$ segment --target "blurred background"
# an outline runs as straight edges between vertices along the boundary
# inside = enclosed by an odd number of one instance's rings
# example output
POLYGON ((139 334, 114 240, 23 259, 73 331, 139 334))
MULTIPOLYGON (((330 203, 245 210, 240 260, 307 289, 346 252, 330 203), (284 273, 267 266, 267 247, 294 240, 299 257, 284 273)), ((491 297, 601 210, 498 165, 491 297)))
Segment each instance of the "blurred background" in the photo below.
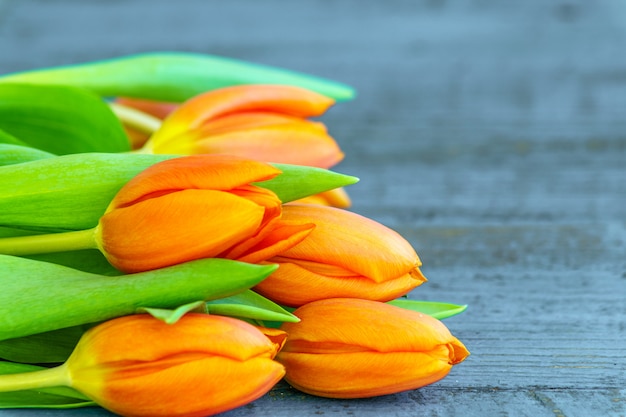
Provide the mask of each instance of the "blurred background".
MULTIPOLYGON (((207 1, 201 0, 0 0, 0 73, 88 61, 147 51, 188 51, 220 55, 326 77, 352 85, 359 93, 354 101, 339 103, 322 118, 347 155, 335 170, 360 177, 362 182, 349 188, 354 210, 398 230, 417 248, 430 281, 410 296, 470 305, 467 312, 446 322, 474 354, 441 383, 421 391, 416 401, 436 415, 443 410, 454 410, 450 397, 437 389, 474 389, 474 398, 453 394, 456 407, 475 407, 479 398, 483 412, 501 409, 522 397, 510 392, 491 399, 488 390, 512 387, 527 391, 527 403, 542 403, 530 394, 543 387, 583 387, 588 410, 617 410, 624 403, 623 340, 626 324, 623 291, 626 275, 626 52, 626 2, 619 0, 457 0, 314 0, 310 1, 254 0, 207 1)), ((583 415, 580 406, 565 406, 548 394, 566 415, 583 415)), ((547 415, 528 405, 528 415, 547 415)))

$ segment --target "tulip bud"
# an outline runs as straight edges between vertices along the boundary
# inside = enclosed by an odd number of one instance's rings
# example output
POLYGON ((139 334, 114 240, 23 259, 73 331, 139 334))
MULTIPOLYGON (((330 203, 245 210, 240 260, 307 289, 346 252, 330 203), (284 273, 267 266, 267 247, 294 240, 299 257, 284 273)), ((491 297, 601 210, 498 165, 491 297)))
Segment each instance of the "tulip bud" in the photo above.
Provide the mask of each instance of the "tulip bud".
POLYGON ((106 322, 92 329, 85 334, 66 363, 69 375, 70 385, 105 408, 125 416, 167 417, 182 416, 207 416, 241 406, 258 398, 270 390, 284 375, 284 367, 273 360, 278 348, 264 334, 248 323, 227 317, 199 314, 187 314, 173 325, 168 325, 148 315, 132 315, 106 322))
POLYGON ((296 307, 319 299, 343 297, 360 298, 381 301, 389 301, 405 294, 426 281, 419 268, 421 261, 412 246, 396 232, 372 220, 349 211, 331 207, 311 205, 288 204, 283 207, 283 222, 312 223, 316 227, 303 241, 267 261, 279 265, 279 269, 255 287, 256 291, 277 303, 296 307))
POLYGON ((282 207, 279 199, 272 191, 250 184, 269 179, 279 174, 279 170, 268 164, 225 155, 196 155, 163 161, 148 168, 129 181, 117 194, 100 220, 95 232, 99 248, 111 264, 125 272, 135 272, 154 269, 200 258, 221 257, 251 262, 263 260, 303 239, 312 226, 280 223, 282 207))
POLYGON ((435 382, 446 376, 454 365, 463 361, 469 354, 464 345, 438 320, 426 315, 379 302, 357 299, 327 299, 304 305, 293 312, 302 320, 298 323, 284 323, 280 328, 288 333, 286 342, 276 358, 286 367, 286 381, 299 390, 314 395, 333 398, 362 398, 390 394, 418 388, 435 382))
POLYGON ((143 148, 143 152, 177 154, 226 153, 262 161, 328 168, 343 160, 343 154, 334 139, 328 135, 326 128, 322 123, 311 121, 306 118, 323 114, 335 102, 331 98, 300 87, 281 85, 237 85, 210 91, 196 96, 182 104, 165 118, 162 125, 152 136, 143 148))

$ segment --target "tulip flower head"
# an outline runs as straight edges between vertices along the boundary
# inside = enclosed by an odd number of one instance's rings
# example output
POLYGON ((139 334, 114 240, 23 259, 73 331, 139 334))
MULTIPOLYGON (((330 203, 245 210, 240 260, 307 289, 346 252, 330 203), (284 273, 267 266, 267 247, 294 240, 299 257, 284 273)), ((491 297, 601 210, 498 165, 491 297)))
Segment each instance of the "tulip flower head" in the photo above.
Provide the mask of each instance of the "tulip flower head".
POLYGON ((315 224, 315 229, 300 243, 268 260, 279 265, 279 269, 255 287, 255 291, 280 304, 295 307, 320 299, 343 297, 360 298, 381 301, 389 301, 405 294, 426 281, 419 268, 421 261, 412 246, 399 234, 379 223, 349 211, 331 207, 302 204, 286 204, 283 208, 283 221, 315 224))
POLYGON ((226 317, 201 314, 187 314, 172 326, 148 315, 133 315, 111 320, 89 330, 82 338, 66 363, 71 386, 80 391, 105 408, 125 416, 167 417, 184 416, 207 416, 241 406, 262 396, 284 376, 284 367, 273 359, 279 347, 253 326, 239 320, 226 317))
POLYGON ((322 114, 335 103, 333 99, 300 87, 281 85, 239 85, 214 90, 198 95, 183 103, 165 118, 162 125, 152 136, 143 148, 145 152, 175 154, 222 153, 241 156, 262 161, 329 168, 343 159, 343 154, 334 139, 328 135, 326 127, 321 123, 307 119, 322 114))
POLYGON ((167 160, 153 165, 129 181, 117 194, 100 220, 96 232, 99 248, 113 266, 125 272, 136 272, 154 269, 200 258, 219 257, 255 263, 266 259, 303 239, 313 226, 309 225, 283 224, 280 219, 282 210, 281 201, 274 193, 250 183, 269 179, 279 174, 279 170, 268 164, 225 155, 195 155, 167 160))
POLYGON ((334 398, 362 398, 390 394, 418 388, 435 382, 446 376, 453 366, 463 361, 469 354, 464 345, 452 335, 442 322, 424 314, 379 302, 357 299, 328 299, 310 303, 297 309, 294 313, 302 320, 298 323, 284 323, 281 327, 287 334, 287 341, 276 358, 286 367, 286 381, 299 390, 313 395, 334 398))

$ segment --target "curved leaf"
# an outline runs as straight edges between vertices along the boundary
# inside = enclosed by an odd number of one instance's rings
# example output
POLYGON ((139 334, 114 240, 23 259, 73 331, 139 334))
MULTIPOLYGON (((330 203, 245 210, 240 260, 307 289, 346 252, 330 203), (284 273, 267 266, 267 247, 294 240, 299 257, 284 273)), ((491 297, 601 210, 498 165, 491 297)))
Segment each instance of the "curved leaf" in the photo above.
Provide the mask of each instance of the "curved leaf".
POLYGON ((4 360, 25 363, 37 364, 52 363, 60 363, 65 362, 72 352, 84 332, 93 326, 90 323, 81 325, 64 328, 11 339, 0 340, 0 358, 4 360))
POLYGON ((282 307, 268 299, 251 290, 247 290, 229 297, 208 301, 206 307, 209 314, 223 315, 260 321, 293 322, 299 322, 298 318, 282 307))
POLYGON ((337 100, 351 100, 355 94, 354 89, 341 83, 293 71, 245 62, 239 60, 210 55, 175 52, 158 52, 126 56, 112 59, 10 74, 0 77, 0 82, 21 82, 78 86, 89 89, 104 97, 121 96, 167 101, 181 102, 206 91, 231 85, 246 84, 283 84, 299 86, 324 94, 337 100))
MULTIPOLYGON (((22 144, 0 143, 0 161, 0 166, 16 164, 54 157, 56 155, 22 144)), ((0 142, 3 140, 3 132, 0 130, 0 142)))
MULTIPOLYGON (((0 83, 0 129, 27 145, 58 155, 87 152, 121 152, 130 150, 130 144, 121 124, 115 115, 101 98, 86 90, 74 87, 59 85, 41 85, 0 83)), ((5 136, 4 141, 8 140, 5 136)))
POLYGON ((461 313, 467 309, 467 305, 459 305, 440 302, 411 300, 405 299, 396 299, 398 300, 389 301, 388 303, 402 308, 420 312, 441 320, 461 313))
POLYGON ((115 277, 96 275, 49 263, 4 255, 0 255, 0 289, 0 305, 7 306, 0 317, 0 340, 15 338, 78 325, 92 323, 134 313, 141 307, 170 309, 199 300, 208 300, 231 296, 256 285, 276 269, 276 265, 256 265, 223 259, 203 259, 184 263, 161 269, 115 277))
POLYGON ((149 307, 142 307, 137 310, 138 313, 147 313, 167 324, 174 324, 184 315, 189 312, 200 310, 204 312, 205 301, 201 300, 185 304, 174 309, 153 308, 149 307))

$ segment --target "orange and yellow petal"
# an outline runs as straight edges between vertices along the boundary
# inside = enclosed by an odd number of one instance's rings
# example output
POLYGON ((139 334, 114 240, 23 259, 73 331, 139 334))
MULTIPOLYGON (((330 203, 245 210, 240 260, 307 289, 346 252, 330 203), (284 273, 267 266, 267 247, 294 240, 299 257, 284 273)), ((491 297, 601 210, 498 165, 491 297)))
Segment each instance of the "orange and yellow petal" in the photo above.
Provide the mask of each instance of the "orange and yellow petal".
MULTIPOLYGON (((306 354, 285 352, 279 354, 279 360, 287 369, 286 381, 297 389, 313 395, 334 398, 363 398, 390 394, 418 388, 434 383, 447 375, 453 366, 448 361, 422 352, 392 352, 388 353, 372 352, 353 352, 329 354, 306 354)), ((438 350, 448 349, 443 346, 438 350)))
POLYGON ((141 201, 163 194, 185 189, 203 189, 228 190, 254 182, 268 180, 280 174, 280 170, 268 164, 229 155, 192 155, 183 157, 166 160, 153 165, 140 173, 132 179, 120 190, 112 201, 107 211, 117 208, 129 206, 141 201))
POLYGON ((103 391, 86 394, 96 399, 99 404, 108 409, 121 415, 133 417, 202 417, 219 413, 239 407, 257 399, 269 391, 285 374, 284 368, 281 364, 266 357, 253 358, 242 362, 227 358, 216 356, 181 361, 177 364, 152 373, 130 377, 122 374, 108 381, 103 391))
POLYGON ((195 96, 184 103, 166 118, 162 126, 153 136, 153 141, 158 142, 161 137, 175 136, 187 130, 198 128, 207 121, 223 115, 239 112, 260 111, 280 113, 301 117, 319 116, 334 104, 334 100, 328 97, 300 87, 281 85, 267 85, 254 84, 227 87, 211 91, 195 96))
POLYGON ((101 218, 99 225, 101 248, 108 261, 117 268, 125 272, 136 272, 164 267, 191 260, 216 256, 237 243, 254 235, 264 218, 265 209, 253 202, 229 193, 220 191, 188 189, 141 201, 129 206, 110 211, 101 218))
MULTIPOLYGON (((290 259, 315 262, 319 264, 327 264, 337 266, 353 272, 354 275, 365 276, 378 283, 403 276, 421 266, 421 261, 412 246, 398 233, 375 221, 355 213, 333 207, 298 204, 288 204, 283 207, 283 219, 295 222, 308 222, 316 224, 316 228, 306 240, 280 255, 286 262, 290 259)), ((417 278, 421 274, 414 274, 417 278)))
POLYGON ((296 307, 318 300, 340 297, 359 298, 384 302, 392 300, 406 294, 426 280, 418 269, 404 275, 378 283, 367 277, 357 275, 342 268, 330 265, 299 261, 284 261, 278 256, 270 259, 271 262, 279 265, 278 269, 254 288, 258 293, 280 304, 296 307))
POLYGON ((272 227, 261 239, 249 239, 248 241, 234 247, 225 257, 238 260, 242 262, 255 263, 260 263, 274 257, 279 254, 302 242, 311 232, 315 228, 315 224, 294 224, 283 222, 279 220, 272 227))
POLYGON ((303 120, 289 124, 275 125, 206 136, 195 142, 195 153, 226 153, 257 160, 269 162, 318 167, 327 169, 339 163, 344 158, 344 154, 332 137, 328 135, 325 129, 320 129, 316 124, 303 120))

